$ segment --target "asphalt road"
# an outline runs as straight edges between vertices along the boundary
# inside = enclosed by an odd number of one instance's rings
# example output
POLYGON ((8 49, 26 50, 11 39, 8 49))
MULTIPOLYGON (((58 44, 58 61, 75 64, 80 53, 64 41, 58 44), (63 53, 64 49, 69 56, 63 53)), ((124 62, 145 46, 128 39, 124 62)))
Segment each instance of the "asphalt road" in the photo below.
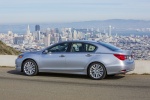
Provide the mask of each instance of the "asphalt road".
POLYGON ((110 76, 105 79, 101 80, 92 80, 87 77, 88 76, 76 75, 54 74, 50 73, 41 73, 37 76, 29 77, 30 76, 25 76, 23 73, 15 71, 14 68, 0 68, 0 100, 150 100, 150 75, 119 75, 112 77, 110 77, 110 76))

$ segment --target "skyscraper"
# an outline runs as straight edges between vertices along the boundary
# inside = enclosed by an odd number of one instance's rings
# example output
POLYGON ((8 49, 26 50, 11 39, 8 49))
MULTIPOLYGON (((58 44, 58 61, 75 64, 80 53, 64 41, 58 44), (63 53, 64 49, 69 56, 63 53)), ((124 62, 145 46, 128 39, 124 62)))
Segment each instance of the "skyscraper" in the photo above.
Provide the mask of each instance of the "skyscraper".
POLYGON ((44 39, 44 42, 45 46, 50 46, 51 40, 51 35, 48 33, 46 33, 46 35, 44 39))
POLYGON ((28 24, 27 31, 27 35, 30 35, 30 28, 28 24))
POLYGON ((109 31, 108 35, 111 36, 111 24, 109 27, 109 31))
POLYGON ((38 36, 38 40, 40 40, 41 39, 41 35, 40 31, 37 31, 38 36))
POLYGON ((36 25, 35 27, 35 31, 40 31, 40 25, 36 25))

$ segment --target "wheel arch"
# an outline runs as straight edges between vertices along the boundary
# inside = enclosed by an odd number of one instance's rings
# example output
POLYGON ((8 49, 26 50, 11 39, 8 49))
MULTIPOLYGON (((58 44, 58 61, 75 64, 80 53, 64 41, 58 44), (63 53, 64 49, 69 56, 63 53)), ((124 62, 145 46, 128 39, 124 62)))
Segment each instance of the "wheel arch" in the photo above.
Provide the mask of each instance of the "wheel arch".
POLYGON ((107 74, 107 69, 105 65, 106 64, 101 63, 103 62, 96 61, 91 62, 90 64, 88 64, 87 68, 86 72, 87 71, 86 73, 88 74, 88 70, 91 64, 95 63, 99 63, 103 65, 106 71, 106 76, 107 74))
POLYGON ((34 59, 30 58, 25 58, 27 59, 24 59, 21 65, 21 72, 23 72, 23 63, 24 65, 25 61, 30 60, 34 61, 36 64, 38 69, 38 64, 37 63, 34 59))

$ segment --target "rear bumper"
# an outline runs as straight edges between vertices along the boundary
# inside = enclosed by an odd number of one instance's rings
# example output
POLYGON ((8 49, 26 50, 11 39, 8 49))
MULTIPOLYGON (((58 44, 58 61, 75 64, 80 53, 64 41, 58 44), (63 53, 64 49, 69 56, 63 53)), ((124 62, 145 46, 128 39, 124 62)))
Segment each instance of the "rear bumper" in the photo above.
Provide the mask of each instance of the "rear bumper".
POLYGON ((115 74, 121 74, 129 72, 134 70, 135 69, 135 65, 134 61, 130 62, 123 62, 119 64, 115 65, 117 64, 111 66, 107 66, 107 67, 106 70, 107 68, 107 73, 108 75, 115 74))

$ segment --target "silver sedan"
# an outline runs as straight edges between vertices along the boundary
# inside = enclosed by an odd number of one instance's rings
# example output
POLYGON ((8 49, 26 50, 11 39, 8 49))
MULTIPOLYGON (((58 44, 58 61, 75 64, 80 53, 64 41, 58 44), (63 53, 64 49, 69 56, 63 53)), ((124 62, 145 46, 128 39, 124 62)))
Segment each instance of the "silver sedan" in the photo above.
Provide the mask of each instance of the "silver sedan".
POLYGON ((58 43, 46 48, 43 50, 35 52, 31 52, 20 54, 16 60, 16 70, 23 72, 27 75, 30 76, 36 75, 39 72, 46 72, 59 73, 76 74, 80 74, 87 75, 93 79, 97 79, 96 80, 105 78, 106 75, 114 75, 122 73, 125 73, 134 70, 135 66, 134 65, 134 59, 133 59, 131 51, 123 50, 110 44, 102 42, 88 41, 66 41, 64 42, 58 43))

